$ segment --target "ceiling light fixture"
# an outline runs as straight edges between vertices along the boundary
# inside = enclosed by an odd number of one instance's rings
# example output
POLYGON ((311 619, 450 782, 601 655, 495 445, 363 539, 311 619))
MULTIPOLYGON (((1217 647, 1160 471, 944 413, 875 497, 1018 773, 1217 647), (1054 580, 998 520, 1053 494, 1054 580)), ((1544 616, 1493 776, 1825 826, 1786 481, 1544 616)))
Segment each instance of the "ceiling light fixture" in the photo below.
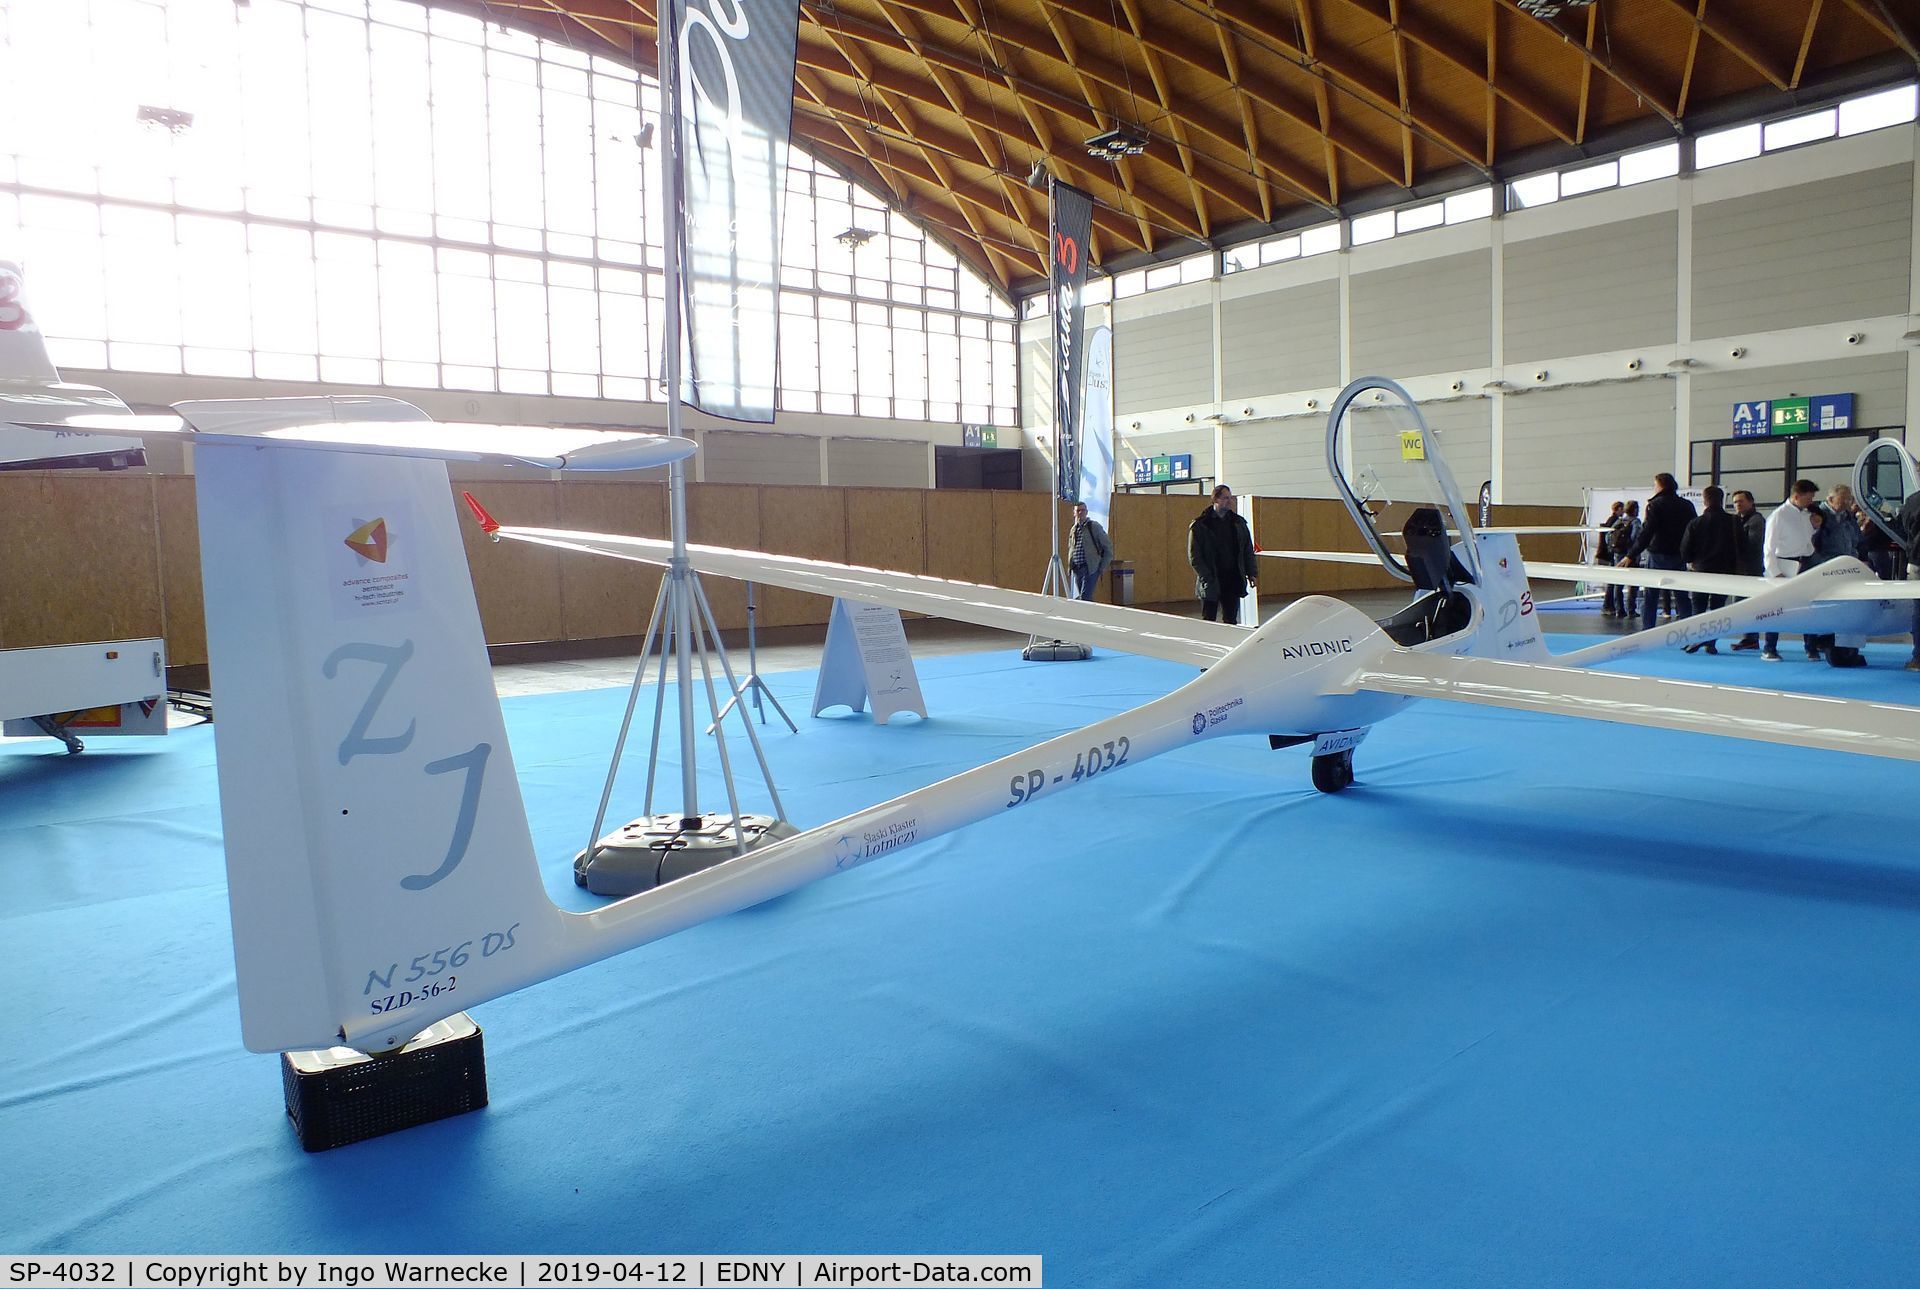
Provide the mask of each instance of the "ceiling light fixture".
POLYGON ((1044 159, 1036 159, 1025 180, 1028 187, 1044 190, 1049 176, 1044 159))
POLYGON ((852 226, 835 236, 835 240, 846 246, 850 252, 856 251, 863 245, 877 235, 876 231, 855 226, 852 226))
POLYGON ((1114 160, 1144 154, 1150 140, 1146 132, 1138 127, 1122 125, 1085 139, 1084 144, 1089 156, 1100 159, 1114 160))
POLYGON ((1544 20, 1552 19, 1569 9, 1590 7, 1596 0, 1517 0, 1518 7, 1535 17, 1544 20))

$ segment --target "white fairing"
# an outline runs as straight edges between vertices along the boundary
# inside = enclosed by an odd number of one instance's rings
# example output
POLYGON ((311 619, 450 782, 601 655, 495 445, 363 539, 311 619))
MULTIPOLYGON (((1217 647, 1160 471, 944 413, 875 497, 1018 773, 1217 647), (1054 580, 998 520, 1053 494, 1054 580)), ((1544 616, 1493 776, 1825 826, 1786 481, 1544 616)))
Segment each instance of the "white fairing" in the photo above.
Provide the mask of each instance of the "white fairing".
POLYGON ((13 720, 165 698, 164 642, 159 637, 131 640, 0 650, 0 720, 13 720))

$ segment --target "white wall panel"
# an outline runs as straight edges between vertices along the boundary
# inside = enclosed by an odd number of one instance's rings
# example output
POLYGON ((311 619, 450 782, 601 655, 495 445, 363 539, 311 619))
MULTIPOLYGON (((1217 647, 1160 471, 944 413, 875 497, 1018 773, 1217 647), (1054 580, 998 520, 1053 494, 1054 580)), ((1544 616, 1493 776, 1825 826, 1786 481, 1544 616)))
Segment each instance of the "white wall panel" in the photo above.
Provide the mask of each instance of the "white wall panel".
POLYGON ((1430 428, 1438 432, 1446 461, 1457 482, 1469 501, 1475 500, 1480 483, 1491 477, 1491 400, 1484 397, 1422 404, 1419 410, 1430 428))
POLYGON ((925 444, 878 440, 833 438, 827 442, 829 484, 843 486, 926 488, 933 486, 929 471, 929 452, 925 444))
POLYGON ((1213 338, 1211 308, 1202 306, 1146 316, 1127 317, 1124 308, 1115 332, 1115 403, 1117 416, 1163 408, 1213 402, 1213 338))
POLYGON ((1708 338, 1779 327, 1905 313, 1913 255, 1913 169, 1909 163, 1702 205, 1694 210, 1693 290, 1694 338, 1708 338))
POLYGON ((1894 353, 1754 369, 1704 372, 1693 376, 1689 410, 1690 434, 1694 441, 1730 437, 1733 406, 1736 402, 1783 397, 1855 393, 1857 425, 1868 429, 1906 424, 1909 352, 1894 353))
POLYGON ((773 484, 820 484, 821 439, 770 432, 707 430, 702 435, 705 481, 720 483, 773 484))
POLYGON ((1504 405, 1504 474, 1501 501, 1524 504, 1579 504, 1584 487, 1649 483, 1656 471, 1675 471, 1675 380, 1662 377, 1590 386, 1552 389, 1506 397, 1504 405))
POLYGON ((1676 340, 1677 304, 1678 219, 1674 213, 1661 213, 1578 231, 1507 243, 1504 253, 1504 356, 1508 362, 1627 349, 1640 345, 1672 344, 1676 340))
POLYGON ((1225 469, 1220 481, 1229 484, 1237 493, 1295 497, 1331 497, 1335 495, 1327 470, 1325 451, 1326 418, 1324 413, 1228 427, 1225 432, 1225 469))
POLYGON ((1394 377, 1485 367, 1491 360, 1491 260, 1489 251, 1474 251, 1352 276, 1350 288, 1353 373, 1394 377))
POLYGON ((1335 386, 1340 383, 1339 282, 1329 280, 1253 295, 1224 299, 1221 306, 1222 397, 1228 401, 1279 392, 1335 386))

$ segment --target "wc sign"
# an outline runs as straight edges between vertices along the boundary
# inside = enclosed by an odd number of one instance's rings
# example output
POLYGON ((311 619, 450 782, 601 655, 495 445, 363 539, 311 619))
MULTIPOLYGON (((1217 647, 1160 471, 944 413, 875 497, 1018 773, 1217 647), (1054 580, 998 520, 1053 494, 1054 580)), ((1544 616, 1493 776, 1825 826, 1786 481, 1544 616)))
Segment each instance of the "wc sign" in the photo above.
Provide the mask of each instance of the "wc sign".
POLYGON ((1771 399, 1735 403, 1732 421, 1732 435, 1737 438, 1769 436, 1772 432, 1771 411, 1771 399))

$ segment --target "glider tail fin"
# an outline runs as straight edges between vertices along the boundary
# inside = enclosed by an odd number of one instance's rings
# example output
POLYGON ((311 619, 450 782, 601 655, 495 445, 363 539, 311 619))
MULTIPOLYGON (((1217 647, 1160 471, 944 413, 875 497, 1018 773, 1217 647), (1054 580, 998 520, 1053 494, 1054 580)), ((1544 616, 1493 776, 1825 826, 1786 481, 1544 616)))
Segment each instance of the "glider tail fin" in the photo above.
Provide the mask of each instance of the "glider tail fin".
POLYGON ((1544 661, 1550 658, 1515 534, 1475 532, 1473 539, 1477 544, 1481 569, 1481 589, 1488 621, 1479 654, 1511 661, 1544 661))
POLYGON ((0 381, 15 381, 45 384, 57 383, 61 377, 48 356, 43 334, 25 304, 23 276, 20 266, 12 262, 0 261, 0 381))
POLYGON ((207 443, 195 454, 209 655, 220 706, 215 732, 244 1040, 256 1052, 348 1045, 377 1051, 398 1045, 438 1020, 538 978, 564 918, 545 895, 506 737, 445 465, 437 460, 241 443, 207 443))

